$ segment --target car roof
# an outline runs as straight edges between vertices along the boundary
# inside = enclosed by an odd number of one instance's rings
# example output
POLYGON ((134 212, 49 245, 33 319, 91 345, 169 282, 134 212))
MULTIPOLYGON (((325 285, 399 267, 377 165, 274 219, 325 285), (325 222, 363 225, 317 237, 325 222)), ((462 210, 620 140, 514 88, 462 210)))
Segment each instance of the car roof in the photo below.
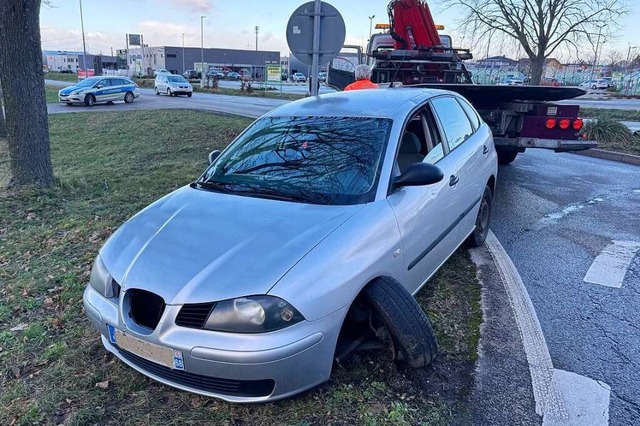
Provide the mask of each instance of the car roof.
POLYGON ((346 116, 369 117, 384 117, 393 118, 397 115, 403 115, 409 112, 415 105, 435 96, 443 94, 456 95, 453 92, 435 89, 413 88, 390 88, 382 89, 358 90, 326 94, 314 97, 310 97, 286 104, 266 114, 265 116, 346 116))

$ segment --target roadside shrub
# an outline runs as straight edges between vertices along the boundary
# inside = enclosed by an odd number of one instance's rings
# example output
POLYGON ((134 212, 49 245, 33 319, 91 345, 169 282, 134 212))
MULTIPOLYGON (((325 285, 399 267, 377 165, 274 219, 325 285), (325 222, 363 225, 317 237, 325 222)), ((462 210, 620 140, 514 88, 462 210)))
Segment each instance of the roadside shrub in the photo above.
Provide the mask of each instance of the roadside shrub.
POLYGON ((626 145, 631 145, 634 141, 635 138, 629 128, 619 121, 611 118, 605 115, 602 115, 596 120, 586 122, 581 132, 581 136, 586 139, 593 140, 599 143, 612 143, 626 145))

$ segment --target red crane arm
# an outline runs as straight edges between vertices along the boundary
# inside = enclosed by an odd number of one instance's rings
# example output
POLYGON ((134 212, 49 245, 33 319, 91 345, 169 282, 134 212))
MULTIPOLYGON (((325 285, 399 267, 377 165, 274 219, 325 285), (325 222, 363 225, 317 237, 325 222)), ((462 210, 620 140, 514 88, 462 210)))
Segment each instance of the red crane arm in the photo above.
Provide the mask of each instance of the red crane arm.
POLYGON ((396 49, 412 50, 437 46, 441 46, 441 41, 439 36, 429 8, 426 2, 421 0, 392 0, 388 6, 388 10, 390 21, 390 34, 394 37, 396 49))

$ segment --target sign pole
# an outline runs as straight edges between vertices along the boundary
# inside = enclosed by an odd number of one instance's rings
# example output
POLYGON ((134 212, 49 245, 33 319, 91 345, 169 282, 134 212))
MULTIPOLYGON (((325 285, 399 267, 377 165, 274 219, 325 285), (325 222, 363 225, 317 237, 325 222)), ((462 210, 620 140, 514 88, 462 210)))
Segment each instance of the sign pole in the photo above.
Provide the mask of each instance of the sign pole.
POLYGON ((130 75, 129 53, 129 34, 126 34, 126 65, 125 70, 127 77, 132 77, 134 76, 130 75))
POLYGON ((318 96, 318 86, 315 81, 318 77, 319 70, 320 40, 320 30, 321 8, 322 7, 321 0, 315 0, 314 9, 314 18, 313 41, 313 53, 311 74, 310 78, 311 84, 310 92, 312 96, 318 96))

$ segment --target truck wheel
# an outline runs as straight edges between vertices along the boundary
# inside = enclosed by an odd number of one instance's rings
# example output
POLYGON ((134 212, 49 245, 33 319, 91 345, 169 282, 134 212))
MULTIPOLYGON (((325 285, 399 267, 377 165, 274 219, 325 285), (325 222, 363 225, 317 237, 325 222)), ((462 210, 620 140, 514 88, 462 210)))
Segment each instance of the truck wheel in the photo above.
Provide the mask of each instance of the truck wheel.
POLYGON ((498 163, 502 165, 506 165, 512 163, 516 158, 518 154, 518 151, 514 150, 497 150, 498 162, 498 163))
POLYGON ((467 243, 472 247, 479 247, 483 245, 485 241, 489 231, 492 209, 492 193, 489 186, 485 186, 484 192, 480 202, 480 206, 476 220, 474 232, 468 237, 467 243))
POLYGON ((381 277, 370 283, 365 289, 365 296, 375 313, 388 329, 394 341, 401 351, 401 358, 396 352, 396 358, 401 364, 405 364, 413 368, 421 368, 427 366, 436 357, 438 349, 435 334, 425 313, 411 294, 399 283, 391 278, 381 277))

